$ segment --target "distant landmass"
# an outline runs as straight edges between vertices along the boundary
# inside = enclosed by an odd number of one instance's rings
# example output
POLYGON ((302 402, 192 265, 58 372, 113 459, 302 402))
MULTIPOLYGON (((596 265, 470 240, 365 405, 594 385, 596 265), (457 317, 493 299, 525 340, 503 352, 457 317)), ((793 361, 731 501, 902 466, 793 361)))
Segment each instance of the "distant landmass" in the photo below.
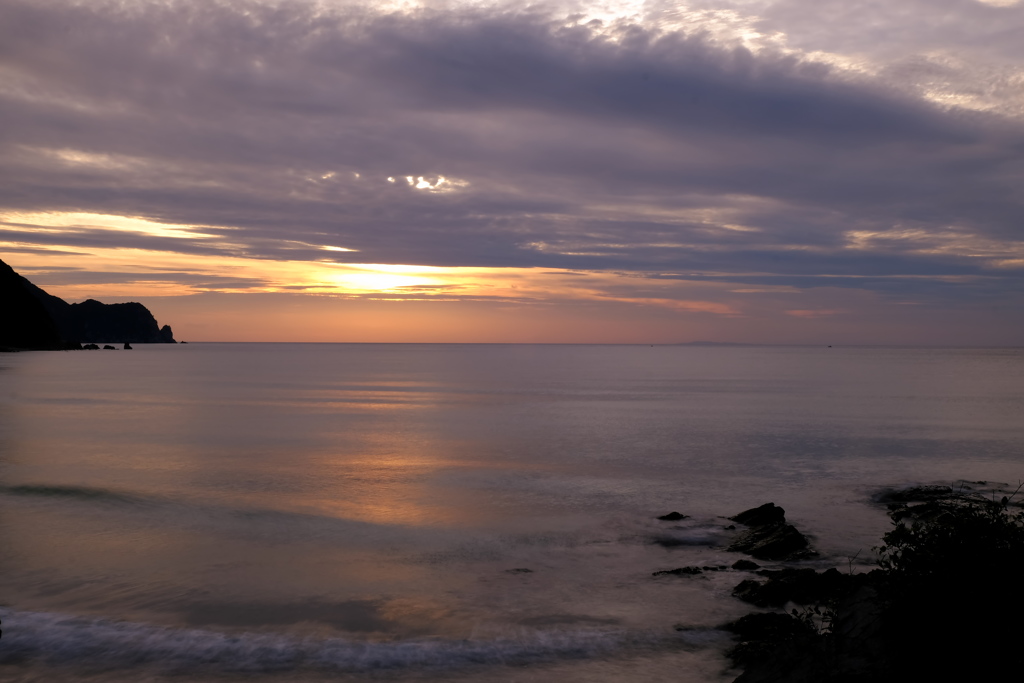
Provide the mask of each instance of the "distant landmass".
POLYGON ((70 304, 38 287, 12 269, 9 265, 0 260, 0 350, 44 350, 77 349, 83 342, 96 343, 176 343, 170 326, 159 327, 152 313, 140 303, 105 304, 92 299, 76 304, 70 304))

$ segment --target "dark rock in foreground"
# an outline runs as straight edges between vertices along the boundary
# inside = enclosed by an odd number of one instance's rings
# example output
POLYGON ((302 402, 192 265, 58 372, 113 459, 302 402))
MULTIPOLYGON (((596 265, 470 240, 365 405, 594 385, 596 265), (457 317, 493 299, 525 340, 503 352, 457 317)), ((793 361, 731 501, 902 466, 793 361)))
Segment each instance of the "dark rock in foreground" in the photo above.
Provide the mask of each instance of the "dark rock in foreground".
POLYGON ((785 513, 784 509, 772 503, 767 503, 758 507, 747 510, 729 518, 733 521, 749 526, 754 527, 785 522, 785 513))
POLYGON ((1024 564, 1024 512, 1012 505, 1013 491, 999 500, 971 495, 945 487, 917 487, 876 502, 926 501, 911 507, 900 505, 890 513, 894 526, 883 538, 878 569, 866 574, 844 574, 836 570, 787 569, 759 572, 768 582, 746 581, 737 586, 736 594, 754 603, 769 606, 792 602, 809 606, 787 614, 753 614, 725 626, 739 641, 729 655, 745 670, 736 683, 827 683, 1019 680, 1024 667, 1023 630, 1018 616, 1024 611, 1024 591, 1020 591, 1020 569, 1024 564))
POLYGON ((763 570, 757 573, 768 578, 766 583, 751 579, 742 581, 733 591, 733 595, 745 601, 760 607, 780 607, 789 602, 805 605, 818 604, 837 599, 854 591, 860 584, 862 575, 842 574, 835 567, 819 573, 809 568, 785 568, 780 570, 763 570))
POLYGON ((733 552, 743 552, 759 559, 776 561, 804 559, 816 554, 806 537, 790 524, 786 523, 784 509, 770 502, 757 508, 750 509, 730 518, 751 528, 739 535, 727 549, 733 552))

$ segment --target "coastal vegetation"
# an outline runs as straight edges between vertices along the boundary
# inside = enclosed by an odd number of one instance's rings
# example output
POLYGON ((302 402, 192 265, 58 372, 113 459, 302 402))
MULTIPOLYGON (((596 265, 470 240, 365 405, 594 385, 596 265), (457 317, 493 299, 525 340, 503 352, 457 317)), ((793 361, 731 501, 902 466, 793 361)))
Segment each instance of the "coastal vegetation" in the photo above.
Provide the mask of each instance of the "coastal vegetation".
POLYGON ((761 683, 977 680, 1013 680, 1024 667, 1021 645, 1023 597, 1021 570, 1024 565, 1024 511, 1014 499, 1015 491, 999 497, 975 494, 968 482, 952 487, 920 487, 881 494, 877 501, 888 506, 892 525, 878 548, 878 568, 861 574, 791 568, 763 573, 768 582, 746 581, 737 586, 736 596, 762 607, 793 605, 788 613, 766 612, 751 614, 728 625, 740 641, 729 654, 744 671, 737 683, 761 683))

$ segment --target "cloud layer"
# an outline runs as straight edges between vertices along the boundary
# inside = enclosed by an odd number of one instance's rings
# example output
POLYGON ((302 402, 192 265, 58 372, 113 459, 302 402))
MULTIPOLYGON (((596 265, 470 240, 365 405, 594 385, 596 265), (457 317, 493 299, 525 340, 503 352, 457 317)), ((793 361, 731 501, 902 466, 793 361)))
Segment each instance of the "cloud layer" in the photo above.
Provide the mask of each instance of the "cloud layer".
MULTIPOLYGON (((870 293, 874 302, 953 307, 1020 305, 1024 264, 1024 8, 958 0, 842 3, 793 0, 538 7, 454 4, 437 9, 301 2, 93 2, 0 0, 0 221, 0 250, 40 267, 49 250, 88 253, 106 249, 262 261, 575 271, 624 275, 622 280, 602 279, 602 297, 691 301, 695 287, 717 315, 743 315, 747 303, 769 294, 849 289, 870 293)), ((178 271, 183 287, 224 291, 265 283, 266 277, 178 271)), ((825 300, 790 316, 811 318, 835 313, 825 300)), ((109 282, 139 270, 126 264, 109 282)))

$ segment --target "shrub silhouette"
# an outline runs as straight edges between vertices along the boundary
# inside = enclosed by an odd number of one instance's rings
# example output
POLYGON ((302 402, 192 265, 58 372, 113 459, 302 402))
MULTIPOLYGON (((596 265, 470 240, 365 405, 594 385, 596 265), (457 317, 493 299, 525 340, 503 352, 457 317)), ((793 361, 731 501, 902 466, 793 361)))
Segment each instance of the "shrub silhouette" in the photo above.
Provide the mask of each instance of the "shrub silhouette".
POLYGON ((946 494, 910 508, 902 504, 891 509, 892 529, 885 534, 878 550, 879 568, 867 574, 850 575, 850 587, 830 595, 821 595, 819 604, 785 614, 752 614, 727 626, 742 642, 729 654, 745 670, 736 683, 901 683, 921 681, 976 681, 1021 680, 1024 659, 1024 510, 1011 508, 1009 498, 997 501, 967 496, 950 488, 946 494))
POLYGON ((947 499, 892 511, 894 528, 884 535, 878 562, 884 574, 878 586, 883 608, 883 632, 890 658, 890 673, 892 680, 950 680, 961 677, 970 680, 991 680, 1022 669, 1022 610, 1024 603, 1021 572, 1024 567, 1024 511, 1010 509, 1008 497, 995 501, 953 495, 947 499))

